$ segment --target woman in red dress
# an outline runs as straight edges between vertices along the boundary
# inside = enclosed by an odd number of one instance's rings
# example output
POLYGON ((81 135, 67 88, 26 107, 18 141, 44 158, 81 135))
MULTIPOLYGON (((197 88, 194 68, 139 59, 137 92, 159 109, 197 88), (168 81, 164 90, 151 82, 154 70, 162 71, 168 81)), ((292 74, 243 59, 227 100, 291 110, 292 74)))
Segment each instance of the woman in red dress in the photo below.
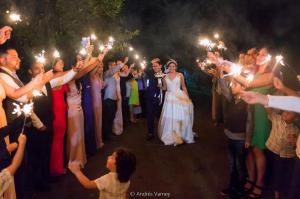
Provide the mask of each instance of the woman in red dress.
MULTIPOLYGON (((61 175, 65 173, 64 166, 64 138, 66 130, 66 116, 67 106, 65 100, 65 94, 67 91, 67 87, 68 86, 64 85, 62 86, 56 87, 52 89, 53 105, 54 118, 53 121, 53 134, 51 150, 50 161, 50 171, 51 175, 56 176, 61 175)), ((54 65, 54 71, 57 72, 63 72, 64 63, 62 59, 58 59, 54 65)))

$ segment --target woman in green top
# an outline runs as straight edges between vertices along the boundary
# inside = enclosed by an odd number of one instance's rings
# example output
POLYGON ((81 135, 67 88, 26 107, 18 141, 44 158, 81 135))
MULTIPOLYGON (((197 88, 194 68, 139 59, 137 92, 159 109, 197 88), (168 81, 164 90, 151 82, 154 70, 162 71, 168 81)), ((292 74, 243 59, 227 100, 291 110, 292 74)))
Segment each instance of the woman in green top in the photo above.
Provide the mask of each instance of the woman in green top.
MULTIPOLYGON (((138 83, 135 79, 131 79, 129 83, 130 83, 130 94, 129 99, 130 115, 130 121, 134 123, 136 123, 136 120, 135 115, 133 111, 133 108, 140 105, 139 98, 138 83)), ((132 74, 135 78, 138 75, 136 70, 135 69, 132 73, 132 74)))
MULTIPOLYGON (((253 115, 254 121, 253 135, 251 143, 251 147, 248 154, 247 159, 247 163, 248 177, 247 182, 244 187, 246 192, 252 190, 250 194, 250 198, 259 198, 262 193, 262 189, 264 185, 264 180, 266 165, 266 160, 264 152, 266 139, 268 139, 271 128, 271 124, 267 117, 267 113, 265 109, 262 105, 254 105, 254 111, 253 115)), ((248 81, 245 77, 241 76, 234 77, 237 81, 250 90, 264 94, 269 94, 272 92, 273 82, 273 74, 270 70, 268 56, 268 51, 266 48, 262 48, 258 53, 255 64, 259 67, 254 79, 252 81, 248 81)))

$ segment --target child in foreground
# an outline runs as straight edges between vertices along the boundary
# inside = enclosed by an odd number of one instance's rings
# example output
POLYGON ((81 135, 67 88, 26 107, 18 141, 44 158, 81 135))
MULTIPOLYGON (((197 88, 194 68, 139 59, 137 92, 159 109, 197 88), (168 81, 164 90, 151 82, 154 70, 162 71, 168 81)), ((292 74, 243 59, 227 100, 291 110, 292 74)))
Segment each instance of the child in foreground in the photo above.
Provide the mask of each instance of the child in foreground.
POLYGON ((85 176, 80 169, 80 165, 76 161, 70 162, 68 166, 71 171, 76 177, 83 186, 88 189, 99 189, 100 193, 99 199, 125 199, 127 194, 128 189, 130 184, 130 178, 135 170, 136 166, 136 158, 134 154, 126 149, 117 149, 108 157, 106 166, 110 171, 108 174, 104 175, 97 179, 92 181, 85 176))

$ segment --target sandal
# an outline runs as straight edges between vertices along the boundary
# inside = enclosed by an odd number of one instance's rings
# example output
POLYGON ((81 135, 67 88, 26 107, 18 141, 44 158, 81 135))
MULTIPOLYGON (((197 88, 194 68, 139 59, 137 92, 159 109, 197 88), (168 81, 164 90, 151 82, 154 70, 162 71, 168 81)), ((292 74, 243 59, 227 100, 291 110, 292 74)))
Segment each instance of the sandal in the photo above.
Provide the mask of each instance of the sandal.
POLYGON ((257 199, 261 198, 263 189, 264 188, 255 184, 253 187, 254 187, 254 188, 250 194, 249 197, 251 199, 257 199), (255 194, 254 189, 256 189, 260 191, 260 193, 256 193, 255 194))
POLYGON ((252 181, 250 181, 247 177, 246 182, 244 185, 244 186, 243 190, 245 194, 249 194, 252 190, 255 183, 252 181), (251 185, 250 186, 249 188, 245 187, 247 183, 251 185))

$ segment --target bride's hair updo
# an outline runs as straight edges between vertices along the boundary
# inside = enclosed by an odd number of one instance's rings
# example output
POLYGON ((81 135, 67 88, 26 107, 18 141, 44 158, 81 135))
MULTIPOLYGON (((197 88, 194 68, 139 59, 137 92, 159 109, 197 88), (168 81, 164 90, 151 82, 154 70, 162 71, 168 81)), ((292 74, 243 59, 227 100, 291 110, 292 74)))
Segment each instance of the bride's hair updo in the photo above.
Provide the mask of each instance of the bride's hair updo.
POLYGON ((174 59, 170 59, 167 63, 166 66, 169 67, 169 65, 173 63, 174 65, 175 63, 176 68, 178 64, 177 63, 174 59))

